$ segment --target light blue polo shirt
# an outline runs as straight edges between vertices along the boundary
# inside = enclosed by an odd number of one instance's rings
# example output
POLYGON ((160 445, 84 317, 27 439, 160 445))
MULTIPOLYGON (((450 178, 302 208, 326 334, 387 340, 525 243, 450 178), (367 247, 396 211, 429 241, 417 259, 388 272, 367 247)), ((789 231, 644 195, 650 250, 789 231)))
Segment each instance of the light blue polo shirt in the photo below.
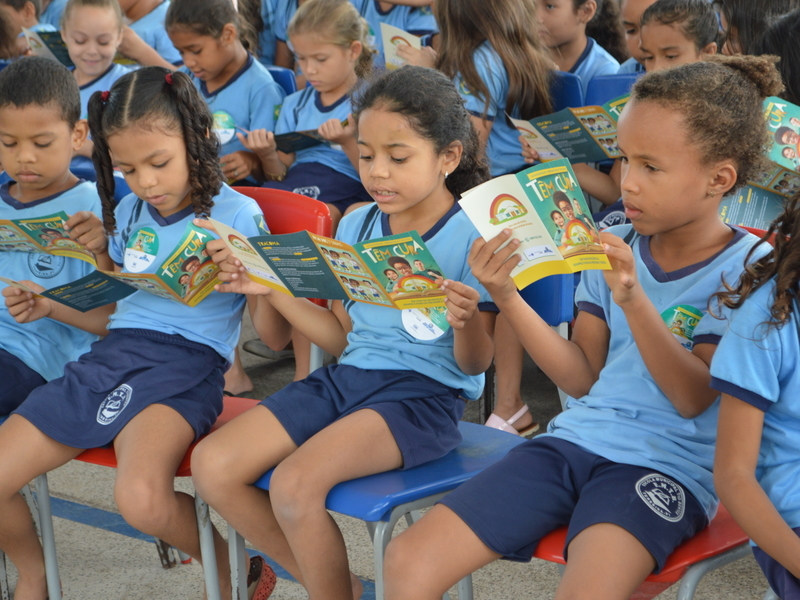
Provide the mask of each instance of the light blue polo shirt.
POLYGON ((123 65, 113 63, 104 73, 94 80, 79 87, 81 103, 81 119, 88 119, 88 103, 91 96, 98 91, 105 91, 109 90, 116 80, 131 71, 130 67, 123 65))
POLYGON ((56 30, 60 29, 60 23, 62 14, 67 4, 67 0, 52 0, 45 10, 41 12, 39 22, 48 24, 56 28, 56 30))
MULTIPOLYGON (((243 295, 214 291, 197 305, 190 307, 171 299, 160 297, 146 291, 137 291, 118 302, 108 329, 124 328, 145 329, 181 336, 188 340, 209 346, 231 362, 238 339, 245 299, 243 295)), ((187 225, 196 217, 192 205, 166 219, 154 208, 132 194, 122 199, 116 210, 117 234, 110 240, 109 254, 116 264, 122 267, 122 272, 153 273, 171 256, 186 232, 187 225), (144 262, 135 249, 140 230, 146 230, 142 235, 156 242, 148 242, 152 255, 144 262)), ((248 237, 262 235, 263 215, 255 201, 223 185, 221 192, 214 199, 211 217, 241 232, 248 237)), ((217 237, 209 231, 209 240, 217 237)))
POLYGON ((578 75, 581 81, 584 98, 587 92, 589 81, 595 77, 602 75, 607 75, 616 74, 619 70, 620 65, 616 59, 612 56, 592 38, 588 36, 587 41, 587 45, 582 54, 569 72, 578 75))
POLYGON ((149 13, 138 20, 130 24, 130 27, 141 37, 143 41, 156 50, 161 57, 174 65, 179 65, 183 63, 182 59, 178 51, 174 46, 167 34, 164 23, 169 6, 169 0, 165 0, 149 13))
MULTIPOLYGON (((462 395, 468 399, 478 399, 484 384, 484 375, 468 376, 457 365, 453 352, 453 331, 451 327, 445 331, 419 328, 418 311, 403 310, 350 301, 344 303, 352 320, 352 329, 347 338, 347 346, 339 362, 366 369, 412 370, 432 378, 449 387, 462 390, 462 395)), ((472 243, 480 235, 457 204, 421 237, 447 278, 465 283, 480 292, 482 302, 491 302, 489 295, 472 274, 466 260, 472 243)), ((344 217, 338 227, 337 238, 350 244, 357 243, 363 224, 372 207, 365 206, 344 217)), ((363 239, 379 238, 392 235, 387 214, 379 213, 363 239)))
POLYGON ((800 390, 800 341, 799 322, 796 305, 787 322, 778 327, 765 325, 772 319, 769 308, 774 301, 775 284, 773 279, 750 296, 740 308, 725 312, 729 319, 729 326, 712 361, 711 371, 713 388, 747 403, 764 412, 764 421, 756 477, 772 503, 791 528, 800 527, 800 390))
MULTIPOLYGON (((572 442, 588 451, 615 462, 653 469, 676 479, 694 495, 710 518, 715 514, 718 501, 713 486, 712 471, 719 401, 694 419, 683 419, 652 378, 637 347, 623 311, 613 300, 602 271, 583 271, 576 297, 578 308, 605 320, 610 332, 608 355, 599 377, 586 396, 567 399, 566 410, 550 422, 547 434, 572 442)), ((743 269, 746 254, 758 239, 754 236, 736 228, 732 241, 714 257, 673 272, 664 272, 650 254, 650 237, 639 237, 632 243, 637 276, 646 294, 676 338, 688 351, 697 343, 717 344, 727 325, 708 313, 708 298, 721 287, 721 276, 728 282, 735 283, 743 269)), ((622 225, 606 230, 623 238, 631 229, 631 225, 622 225)))
MULTIPOLYGON (((4 305, 0 305, 0 347, 18 358, 48 381, 62 376, 64 364, 80 357, 98 337, 77 328, 46 318, 25 324, 17 324, 4 305)), ((46 254, 0 251, 0 274, 12 280, 30 280, 48 289, 71 282, 87 275, 95 270, 93 266, 82 260, 46 254)), ((9 182, 0 185, 0 220, 11 220, 43 217, 64 211, 68 216, 83 210, 93 212, 102 219, 101 203, 94 183, 82 181, 68 190, 30 203, 20 203, 9 194, 9 182)), ((0 282, 0 290, 7 285, 0 282)))
POLYGON ((265 65, 273 65, 274 61, 276 45, 275 26, 275 16, 277 8, 278 0, 261 0, 261 17, 263 26, 261 32, 259 32, 259 46, 258 59, 265 65))

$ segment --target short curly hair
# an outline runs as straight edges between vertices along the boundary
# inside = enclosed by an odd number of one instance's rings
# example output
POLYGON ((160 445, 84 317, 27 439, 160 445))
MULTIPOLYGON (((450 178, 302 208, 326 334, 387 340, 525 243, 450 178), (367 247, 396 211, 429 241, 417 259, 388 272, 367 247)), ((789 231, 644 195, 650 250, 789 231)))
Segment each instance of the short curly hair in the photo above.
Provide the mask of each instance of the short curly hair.
POLYGON ((114 215, 115 202, 114 197, 115 183, 112 161, 107 141, 108 137, 132 126, 151 128, 163 127, 179 132, 185 141, 188 155, 191 200, 196 216, 210 216, 214 196, 218 195, 222 187, 223 177, 218 157, 219 139, 213 134, 214 119, 206 103, 201 97, 187 74, 153 66, 141 68, 126 74, 115 82, 109 92, 94 92, 89 101, 89 125, 94 145, 92 158, 97 172, 97 189, 102 201, 104 226, 109 236, 114 233, 116 225, 114 215))
POLYGON ((737 171, 737 181, 728 193, 735 191, 768 167, 766 152, 770 140, 762 110, 763 99, 779 93, 784 88, 775 65, 777 58, 770 56, 739 56, 727 57, 716 55, 704 61, 647 74, 635 84, 631 92, 630 103, 652 102, 677 111, 682 115, 692 143, 697 147, 705 164, 711 164, 727 160, 733 160, 737 171))

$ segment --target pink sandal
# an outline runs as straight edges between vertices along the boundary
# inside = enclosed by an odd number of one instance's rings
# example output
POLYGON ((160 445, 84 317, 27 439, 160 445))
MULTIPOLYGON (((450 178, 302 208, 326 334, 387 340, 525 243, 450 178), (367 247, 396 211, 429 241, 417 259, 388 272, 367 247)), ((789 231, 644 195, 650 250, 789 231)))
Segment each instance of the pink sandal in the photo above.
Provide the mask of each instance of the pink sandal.
POLYGON ((534 433, 539 430, 540 427, 538 423, 534 421, 529 426, 521 430, 517 430, 513 424, 529 411, 528 405, 524 405, 521 409, 508 420, 503 419, 493 412, 486 421, 484 425, 524 437, 529 437, 534 433))

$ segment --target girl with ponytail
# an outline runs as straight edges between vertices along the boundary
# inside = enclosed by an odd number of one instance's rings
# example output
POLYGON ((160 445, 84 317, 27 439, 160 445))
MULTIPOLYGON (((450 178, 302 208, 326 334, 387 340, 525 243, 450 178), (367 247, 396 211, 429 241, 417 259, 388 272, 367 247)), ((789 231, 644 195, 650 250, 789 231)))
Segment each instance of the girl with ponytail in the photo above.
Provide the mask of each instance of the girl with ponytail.
MULTIPOLYGON (((66 364, 64 376, 41 387, 26 399, 27 407, 4 424, 4 433, 19 433, 25 460, 2 459, 21 465, 11 487, 67 462, 86 449, 113 444, 118 462, 115 496, 121 514, 133 527, 163 540, 199 560, 200 552, 193 498, 173 490, 173 478, 190 445, 209 430, 222 410, 223 376, 233 358, 245 301, 242 295, 213 293, 192 307, 146 291, 138 291, 118 301, 114 313, 91 325, 95 329, 108 327, 108 334, 77 361, 66 364)), ((225 186, 217 158, 218 140, 212 133, 213 117, 186 74, 148 66, 122 76, 109 91, 95 92, 89 102, 90 130, 95 143, 93 152, 111 261, 121 273, 160 273, 168 261, 179 280, 210 276, 211 263, 204 245, 214 236, 193 224, 195 216, 210 216, 250 236, 262 234, 263 216, 254 201, 225 186), (132 192, 114 209, 114 165, 121 170, 132 192)), ((32 529, 5 534, 14 517, 4 504, 2 523, 4 550, 19 566, 41 563, 41 552, 32 529)), ((50 300, 25 294, 14 298, 29 320, 54 316, 50 300)), ((258 558, 250 568, 261 598, 266 598, 275 581, 273 572, 258 558)), ((278 347, 285 345, 289 329, 278 325, 265 334, 266 343, 278 347)), ((223 557, 219 574, 223 598, 230 598, 230 573, 223 557)), ((259 321, 269 325, 275 312, 261 306, 259 321)), ((225 542, 215 533, 218 558, 226 556, 225 542)))

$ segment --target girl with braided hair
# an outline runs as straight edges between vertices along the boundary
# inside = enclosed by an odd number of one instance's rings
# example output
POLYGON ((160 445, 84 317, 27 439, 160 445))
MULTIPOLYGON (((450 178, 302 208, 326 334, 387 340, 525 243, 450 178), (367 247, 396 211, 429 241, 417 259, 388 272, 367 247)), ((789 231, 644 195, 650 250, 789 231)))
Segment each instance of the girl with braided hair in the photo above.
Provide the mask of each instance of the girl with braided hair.
MULTIPOLYGON (((108 324, 108 334, 77 361, 66 364, 64 376, 28 396, 24 408, 10 418, 0 434, 0 457, 16 465, 14 477, 4 477, 0 497, 11 499, 26 481, 71 460, 85 449, 114 444, 118 463, 115 497, 120 513, 133 527, 161 539, 199 560, 200 552, 193 498, 173 490, 173 477, 190 444, 208 431, 222 410, 223 374, 233 359, 245 300, 243 295, 213 293, 194 308, 141 290, 117 302, 108 324), (5 453, 14 452, 13 462, 5 453)), ((255 202, 224 185, 217 157, 218 139, 210 133, 214 119, 187 75, 149 66, 122 76, 108 92, 96 92, 89 101, 90 127, 95 144, 93 155, 103 209, 103 223, 109 239, 108 257, 122 273, 156 273, 192 233, 200 246, 212 236, 191 223, 196 216, 211 216, 250 236, 262 234, 263 216, 255 202), (126 197, 114 208, 114 182, 112 158, 134 193, 126 197)), ((21 580, 37 582, 45 599, 43 558, 33 528, 18 525, 29 521, 23 504, 1 501, 0 544, 18 567, 21 580)), ((28 321, 51 315, 50 300, 23 294, 6 300, 10 313, 28 321)), ((268 327, 261 335, 268 346, 284 347, 289 328, 271 327, 273 311, 261 305, 257 318, 268 327)), ((259 596, 265 599, 274 584, 274 575, 259 558, 252 564, 259 596)), ((224 559, 219 563, 222 597, 231 593, 229 572, 224 559)), ((226 557, 225 543, 216 533, 217 557, 226 557)))

